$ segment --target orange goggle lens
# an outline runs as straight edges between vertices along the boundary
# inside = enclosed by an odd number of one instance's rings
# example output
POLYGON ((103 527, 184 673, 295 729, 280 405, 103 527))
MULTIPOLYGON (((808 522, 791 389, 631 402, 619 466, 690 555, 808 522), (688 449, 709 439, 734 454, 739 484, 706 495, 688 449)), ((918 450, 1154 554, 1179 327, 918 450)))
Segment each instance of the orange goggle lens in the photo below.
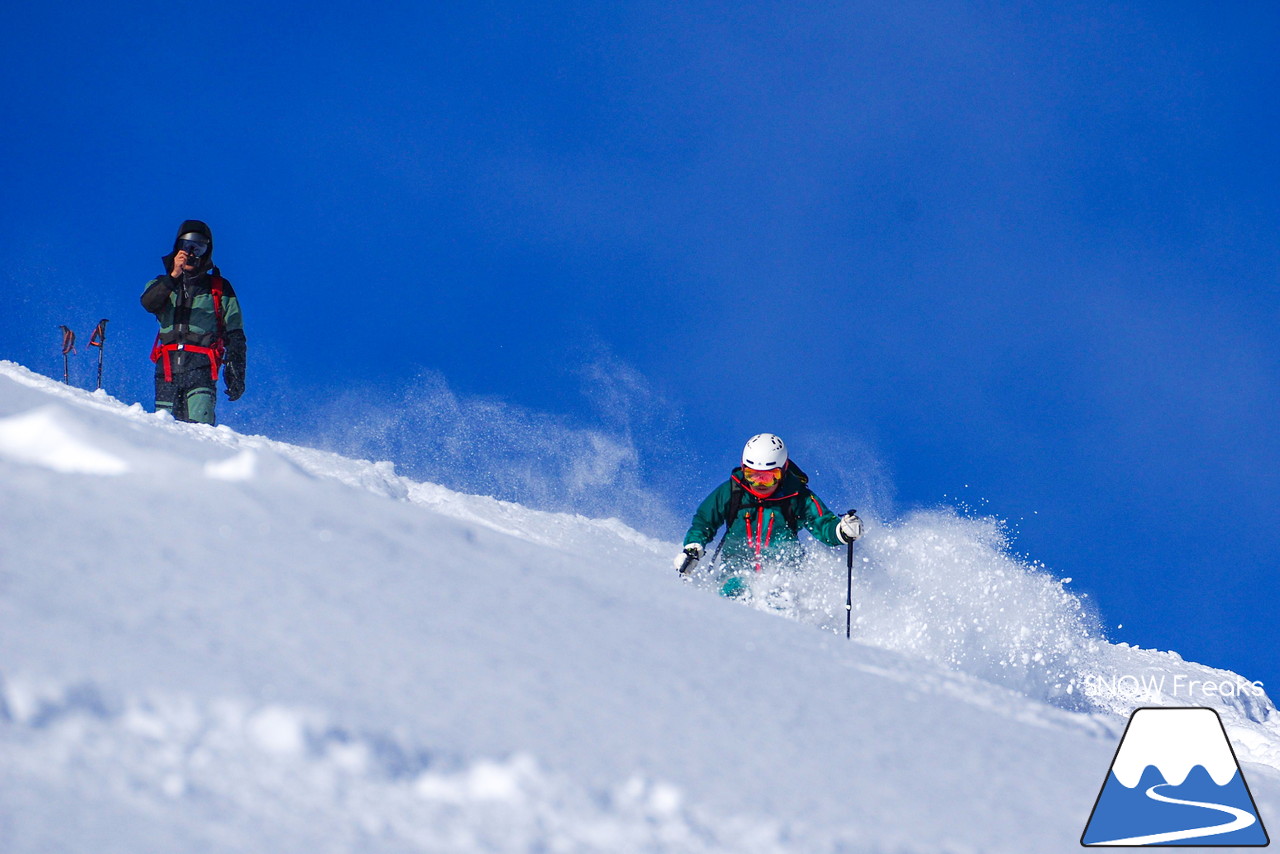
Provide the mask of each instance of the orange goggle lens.
POLYGON ((781 480, 782 476, 782 469, 778 468, 767 470, 757 470, 744 467, 743 474, 745 479, 754 484, 765 486, 774 484, 781 480))

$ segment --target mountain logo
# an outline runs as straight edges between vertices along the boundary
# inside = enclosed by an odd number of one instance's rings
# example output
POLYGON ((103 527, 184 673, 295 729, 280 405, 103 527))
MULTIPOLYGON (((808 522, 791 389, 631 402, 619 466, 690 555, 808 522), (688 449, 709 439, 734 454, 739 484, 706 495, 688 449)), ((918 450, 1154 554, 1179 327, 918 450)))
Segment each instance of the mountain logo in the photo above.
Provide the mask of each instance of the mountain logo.
POLYGON ((1132 714, 1080 841, 1083 846, 1207 846, 1264 847, 1270 841, 1216 710, 1196 707, 1139 708, 1132 714))

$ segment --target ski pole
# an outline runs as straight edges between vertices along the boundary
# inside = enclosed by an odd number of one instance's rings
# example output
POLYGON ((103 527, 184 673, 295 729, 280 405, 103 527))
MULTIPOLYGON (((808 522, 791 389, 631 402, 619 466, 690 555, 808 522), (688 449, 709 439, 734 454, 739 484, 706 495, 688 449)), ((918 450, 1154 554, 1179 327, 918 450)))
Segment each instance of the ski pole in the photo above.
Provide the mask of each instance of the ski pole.
POLYGON ((105 327, 109 320, 104 318, 99 321, 92 334, 88 346, 99 347, 97 382, 97 388, 102 390, 102 382, 105 336, 105 327))
POLYGON ((62 353, 64 360, 64 375, 63 380, 64 384, 69 384, 69 361, 68 354, 74 351, 75 339, 75 335, 73 331, 65 325, 59 325, 63 332, 62 353))
MULTIPOLYGON (((847 580, 846 621, 846 639, 851 639, 852 590, 853 552, 853 540, 848 541, 847 558, 847 567, 848 571, 847 580)), ((845 515, 856 514, 856 510, 851 510, 845 515)))

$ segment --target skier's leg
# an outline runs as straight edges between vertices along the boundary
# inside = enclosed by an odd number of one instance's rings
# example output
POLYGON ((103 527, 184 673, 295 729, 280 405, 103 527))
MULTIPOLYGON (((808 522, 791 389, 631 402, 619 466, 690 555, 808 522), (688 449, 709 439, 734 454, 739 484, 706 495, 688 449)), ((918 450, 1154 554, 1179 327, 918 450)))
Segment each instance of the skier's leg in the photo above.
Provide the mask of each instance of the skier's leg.
POLYGON ((174 409, 175 399, 177 395, 177 384, 171 381, 166 381, 161 373, 155 377, 155 412, 166 411, 176 416, 174 409))
MULTIPOLYGON (((202 385, 187 390, 183 396, 185 401, 186 419, 192 422, 207 424, 211 425, 215 424, 215 408, 216 396, 215 389, 207 385, 202 385)), ((206 374, 205 381, 209 380, 206 374)))
POLYGON ((734 574, 727 578, 722 585, 720 589, 720 595, 729 598, 749 598, 751 594, 750 586, 743 574, 734 574))

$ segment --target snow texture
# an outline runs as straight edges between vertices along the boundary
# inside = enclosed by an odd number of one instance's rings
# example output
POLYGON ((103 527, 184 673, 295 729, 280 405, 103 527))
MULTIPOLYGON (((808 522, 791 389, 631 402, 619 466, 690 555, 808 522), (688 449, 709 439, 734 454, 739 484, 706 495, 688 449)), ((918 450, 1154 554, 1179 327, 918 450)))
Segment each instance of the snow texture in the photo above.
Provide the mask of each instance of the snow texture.
POLYGON ((670 567, 678 544, 645 537, 621 521, 551 513, 400 477, 391 463, 362 461, 157 415, 0 363, 0 852, 36 852, 645 852, 1073 852, 1130 714, 1137 706, 1210 705, 1219 711, 1263 816, 1280 814, 1280 718, 1267 695, 1241 675, 1184 661, 1175 654, 1107 643, 1084 601, 1045 569, 1012 554, 998 523, 937 509, 870 523, 857 547, 855 641, 844 640, 845 570, 841 552, 816 546, 801 574, 752 580, 759 593, 745 603, 718 598, 709 579, 682 584, 670 567))

